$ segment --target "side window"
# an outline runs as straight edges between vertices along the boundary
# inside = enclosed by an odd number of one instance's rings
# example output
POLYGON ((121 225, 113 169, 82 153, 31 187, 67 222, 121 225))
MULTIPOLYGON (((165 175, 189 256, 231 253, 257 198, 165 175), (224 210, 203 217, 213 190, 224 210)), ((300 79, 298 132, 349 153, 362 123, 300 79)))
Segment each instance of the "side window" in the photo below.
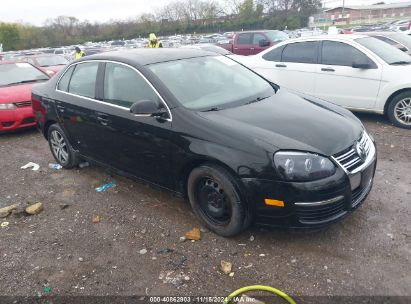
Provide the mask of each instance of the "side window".
POLYGON ((238 34, 237 43, 238 44, 246 45, 247 44, 251 44, 252 34, 253 33, 241 33, 243 34, 238 34))
POLYGON ((61 78, 58 84, 57 89, 63 91, 67 92, 68 91, 68 87, 71 77, 72 74, 74 69, 74 65, 67 70, 61 78))
POLYGON ((71 78, 69 85, 69 93, 76 94, 82 96, 91 98, 95 98, 95 92, 97 72, 99 64, 98 62, 89 62, 77 64, 71 78))
POLYGON ((338 42, 328 41, 324 41, 322 49, 322 64, 326 65, 347 66, 351 67, 354 62, 369 63, 373 66, 375 66, 372 60, 371 60, 363 53, 354 47, 344 43, 338 42))
POLYGON ((303 42, 287 44, 282 54, 282 62, 308 63, 317 63, 317 55, 318 43, 315 41, 309 41, 307 42, 303 42))
POLYGON ((254 33, 253 38, 253 43, 251 44, 255 45, 259 45, 259 41, 262 40, 267 40, 267 38, 263 35, 259 33, 254 33))
POLYGON ((112 63, 107 63, 105 71, 104 88, 104 101, 109 103, 128 108, 134 103, 141 100, 152 100, 160 103, 159 97, 143 77, 141 76, 134 70, 129 67, 123 65, 112 63))
POLYGON ((281 62, 281 56, 284 49, 284 46, 280 47, 275 48, 269 52, 268 52, 262 56, 262 58, 268 61, 281 62))

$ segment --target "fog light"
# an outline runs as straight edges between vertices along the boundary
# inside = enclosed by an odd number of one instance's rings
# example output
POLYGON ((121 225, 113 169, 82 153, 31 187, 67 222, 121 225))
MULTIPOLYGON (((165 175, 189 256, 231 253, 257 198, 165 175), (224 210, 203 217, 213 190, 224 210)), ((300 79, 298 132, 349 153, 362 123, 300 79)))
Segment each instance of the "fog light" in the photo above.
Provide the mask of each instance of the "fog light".
POLYGON ((284 207, 284 201, 277 200, 271 199, 265 199, 264 201, 266 205, 271 206, 284 207))

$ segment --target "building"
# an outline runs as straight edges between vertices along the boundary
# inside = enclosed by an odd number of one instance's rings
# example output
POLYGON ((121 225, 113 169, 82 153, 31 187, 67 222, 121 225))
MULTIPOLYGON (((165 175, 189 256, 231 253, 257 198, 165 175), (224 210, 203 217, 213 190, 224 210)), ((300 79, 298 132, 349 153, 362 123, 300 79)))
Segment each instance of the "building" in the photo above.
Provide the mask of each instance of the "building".
MULTIPOLYGON (((395 19, 411 19, 411 1, 396 3, 368 5, 350 5, 346 3, 350 2, 346 0, 344 7, 341 5, 331 8, 325 9, 321 17, 325 20, 334 21, 340 23, 348 23, 373 22, 378 20, 395 19)), ((339 1, 342 5, 342 1, 339 1)), ((326 3, 331 3, 331 1, 326 3)))

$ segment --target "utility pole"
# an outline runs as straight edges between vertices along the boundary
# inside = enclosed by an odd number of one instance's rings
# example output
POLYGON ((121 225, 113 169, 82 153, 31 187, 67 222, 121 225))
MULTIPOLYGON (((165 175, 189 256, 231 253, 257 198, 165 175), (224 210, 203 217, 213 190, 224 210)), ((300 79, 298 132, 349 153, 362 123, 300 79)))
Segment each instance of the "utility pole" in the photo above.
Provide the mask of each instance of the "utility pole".
POLYGON ((345 2, 345 0, 343 0, 342 11, 342 18, 344 18, 345 2))

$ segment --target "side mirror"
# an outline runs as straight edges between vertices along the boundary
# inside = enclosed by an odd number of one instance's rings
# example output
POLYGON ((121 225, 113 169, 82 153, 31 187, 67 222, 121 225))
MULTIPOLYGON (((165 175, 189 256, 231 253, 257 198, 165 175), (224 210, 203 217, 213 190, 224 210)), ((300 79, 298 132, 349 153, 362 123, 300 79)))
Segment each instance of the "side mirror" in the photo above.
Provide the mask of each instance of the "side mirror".
POLYGON ((406 47, 402 46, 398 48, 400 49, 398 50, 404 51, 402 52, 407 52, 408 50, 406 47))
POLYGON ((265 39, 261 39, 259 42, 259 46, 261 47, 265 47, 270 45, 270 42, 265 39))
POLYGON ((141 100, 136 102, 132 105, 129 112, 135 115, 147 116, 163 118, 167 118, 168 114, 168 111, 163 107, 162 107, 156 102, 152 100, 141 100))
POLYGON ((353 62, 352 64, 352 68, 363 69, 371 69, 371 65, 370 63, 358 62, 353 62))

